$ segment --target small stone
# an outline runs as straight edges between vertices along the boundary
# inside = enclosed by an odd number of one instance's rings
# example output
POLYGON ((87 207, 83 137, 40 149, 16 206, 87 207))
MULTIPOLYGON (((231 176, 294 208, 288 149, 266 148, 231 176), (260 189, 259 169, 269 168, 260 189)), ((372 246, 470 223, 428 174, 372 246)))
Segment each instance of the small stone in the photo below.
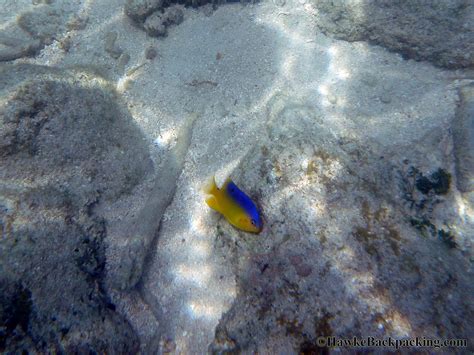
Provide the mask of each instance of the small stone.
POLYGON ((118 63, 118 67, 120 72, 121 71, 125 70, 125 66, 129 63, 130 59, 130 55, 127 53, 123 53, 120 57, 118 63))
POLYGON ((391 98, 392 94, 388 92, 383 92, 379 97, 380 101, 383 103, 387 104, 391 102, 391 98))
POLYGON ((213 13, 214 12, 214 8, 213 8, 212 4, 207 4, 201 7, 201 9, 202 11, 206 17, 210 17, 213 13))
POLYGON ((337 102, 337 97, 334 95, 330 93, 327 96, 328 101, 332 104, 335 105, 337 102))
POLYGON ((277 6, 281 7, 285 5, 286 4, 286 0, 273 0, 273 3, 277 6))
POLYGON ((156 37, 165 36, 167 33, 167 27, 180 24, 184 18, 184 14, 182 9, 178 6, 171 6, 166 9, 164 13, 157 11, 150 15, 146 20, 144 24, 144 28, 147 33, 151 36, 156 37))
POLYGON ((67 28, 70 30, 81 30, 85 28, 87 24, 88 20, 88 18, 86 17, 80 17, 76 15, 75 14, 67 24, 67 28))
POLYGON ((117 32, 113 31, 106 33, 105 38, 104 48, 107 53, 112 57, 115 59, 119 58, 123 52, 123 51, 116 43, 117 38, 118 36, 117 32))
POLYGON ((302 261, 302 257, 299 255, 293 255, 289 257, 289 259, 292 265, 297 265, 301 263, 302 261))
POLYGON ((70 36, 68 36, 58 42, 59 48, 60 48, 65 52, 69 52, 70 49, 72 44, 72 40, 70 36))
POLYGON ((163 8, 163 0, 127 0, 125 4, 124 10, 126 15, 136 22, 140 23, 144 22, 146 18, 154 12, 163 8))
POLYGON ((170 6, 172 7, 167 8, 164 14, 166 18, 166 24, 167 26, 172 25, 176 25, 180 24, 183 20, 184 19, 184 15, 183 11, 180 7, 174 6, 170 6))
POLYGON ((375 75, 368 73, 367 73, 362 77, 361 81, 365 84, 370 87, 374 87, 377 85, 378 81, 377 77, 375 75))
POLYGON ((218 117, 226 117, 229 113, 224 104, 220 102, 216 104, 215 108, 215 112, 218 117))
POLYGON ((171 339, 165 339, 160 344, 163 351, 163 353, 171 353, 175 351, 176 350, 176 346, 175 342, 171 339))
POLYGON ((297 274, 302 277, 306 277, 310 275, 312 272, 312 267, 306 263, 301 263, 294 266, 297 274))
POLYGON ((152 46, 149 46, 145 51, 145 58, 151 60, 152 60, 157 57, 157 53, 158 55, 156 48, 152 46))
POLYGON ((144 28, 148 35, 152 36, 153 37, 165 36, 167 32, 163 17, 162 16, 159 12, 155 12, 147 18, 144 24, 144 28))

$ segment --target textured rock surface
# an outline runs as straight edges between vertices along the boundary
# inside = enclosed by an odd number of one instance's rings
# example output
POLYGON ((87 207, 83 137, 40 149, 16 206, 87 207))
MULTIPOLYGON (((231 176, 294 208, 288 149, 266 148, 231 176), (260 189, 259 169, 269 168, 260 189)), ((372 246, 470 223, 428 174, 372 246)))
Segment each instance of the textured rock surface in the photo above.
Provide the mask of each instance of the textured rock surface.
POLYGON ((94 206, 105 201, 113 200, 128 192, 143 179, 150 166, 147 150, 137 129, 116 103, 113 94, 104 86, 105 80, 84 72, 64 72, 39 66, 17 65, 3 65, 0 69, 0 95, 2 99, 0 135, 0 225, 2 236, 0 247, 2 298, 1 315, 1 349, 5 351, 70 352, 134 352, 138 345, 137 338, 127 321, 117 313, 104 288, 105 242, 107 235, 107 221, 94 213, 94 206))
POLYGON ((104 48, 107 53, 109 53, 112 58, 117 59, 120 57, 123 52, 123 51, 117 43, 116 44, 117 38, 117 33, 115 32, 109 32, 105 34, 104 43, 104 48))
POLYGON ((82 29, 85 24, 85 19, 72 15, 69 6, 58 6, 56 7, 46 2, 43 4, 35 4, 32 10, 28 9, 25 5, 26 10, 21 11, 14 22, 6 22, 0 33, 0 61, 11 61, 23 57, 34 56, 46 45, 51 44, 54 40, 62 41, 64 32, 70 29, 82 29))
POLYGON ((156 12, 149 16, 148 16, 144 24, 144 28, 147 34, 154 37, 165 36, 167 31, 166 30, 165 21, 164 21, 161 13, 157 12, 156 12))
POLYGON ((164 6, 164 0, 126 0, 124 7, 125 14, 132 19, 137 22, 144 22, 147 17, 157 10, 161 10, 164 6))
MULTIPOLYGON (((0 75, 2 121, 0 141, 0 231, 12 237, 0 240, 0 346, 9 350, 128 352, 155 353, 258 352, 308 353, 328 350, 317 347, 317 336, 469 337, 472 333, 473 199, 458 189, 460 172, 458 147, 467 130, 456 119, 469 115, 467 89, 472 73, 463 69, 454 71, 411 60, 365 42, 340 41, 320 33, 317 26, 331 26, 331 11, 327 17, 316 6, 344 9, 340 17, 352 19, 371 2, 264 1, 246 6, 235 4, 197 8, 182 6, 185 22, 167 29, 166 38, 149 37, 142 25, 151 16, 163 17, 170 2, 107 0, 49 1, 3 0, 1 49, 20 54, 32 44, 35 58, 19 58, 17 62, 50 66, 5 66, 0 75), (229 175, 259 204, 265 228, 259 236, 239 232, 204 204, 201 186, 215 173, 219 184, 229 175), (46 23, 35 20, 35 10, 46 23)), ((448 14, 433 28, 450 27, 452 2, 400 3, 376 2, 386 6, 387 14, 407 23, 396 38, 404 41, 408 32, 448 14), (422 5, 428 7, 425 15, 418 12, 422 5)), ((409 38, 405 46, 425 54, 449 44, 429 43, 416 49, 409 38)), ((340 28, 360 33, 362 26, 342 21, 340 28)), ((333 351, 351 351, 344 346, 333 351)), ((193 0, 186 5, 206 3, 193 0)))
POLYGON ((156 37, 163 36, 167 33, 166 29, 172 25, 177 25, 183 21, 183 12, 181 8, 176 6, 172 6, 165 9, 163 13, 158 12, 154 12, 152 15, 148 16, 143 26, 148 35, 156 37))
POLYGON ((35 40, 24 34, 20 37, 21 36, 15 36, 7 35, 4 33, 0 33, 0 44, 3 46, 0 50, 0 61, 10 61, 19 58, 27 56, 34 55, 39 50, 41 46, 41 42, 39 40, 35 40))
MULTIPOLYGON (((215 247, 235 262, 238 287, 237 298, 231 309, 225 314, 216 330, 216 337, 209 350, 218 353, 226 351, 270 352, 277 347, 285 353, 328 350, 318 346, 317 338, 323 336, 349 338, 353 336, 404 337, 416 333, 435 338, 469 338, 473 325, 464 315, 473 313, 473 303, 466 295, 474 291, 469 275, 464 272, 470 264, 443 239, 425 238, 409 222, 418 215, 418 207, 410 206, 404 187, 410 180, 406 164, 383 161, 368 145, 362 150, 352 150, 350 140, 335 138, 322 124, 322 115, 307 105, 286 103, 280 105, 284 108, 271 114, 267 128, 268 140, 249 152, 238 170, 240 174, 236 180, 241 186, 247 184, 251 195, 260 203, 267 222, 264 232, 257 238, 231 230, 223 224, 217 228, 218 238, 215 247)), ((438 196, 437 209, 452 208, 453 199, 438 196)))
POLYGON ((208 4, 217 4, 221 1, 210 0, 169 1, 157 0, 127 0, 124 6, 124 11, 127 16, 135 22, 138 26, 143 28, 149 36, 158 37, 165 36, 167 33, 167 28, 171 26, 180 24, 183 20, 184 15, 181 4, 196 7, 208 4))
POLYGON ((456 159, 456 165, 457 181, 459 190, 463 192, 474 192, 474 84, 460 88, 460 103, 453 125, 453 131, 454 151, 456 159))
POLYGON ((181 172, 190 142, 196 115, 190 115, 177 136, 179 143, 163 156, 160 167, 164 167, 158 173, 151 186, 147 188, 141 193, 130 196, 131 199, 144 201, 137 210, 130 213, 129 206, 138 204, 127 199, 123 201, 118 201, 115 205, 103 206, 105 208, 99 208, 100 213, 106 216, 110 215, 109 219, 115 219, 118 215, 121 220, 115 221, 115 225, 111 227, 111 234, 109 238, 109 246, 107 250, 107 284, 117 290, 128 290, 134 287, 140 281, 145 263, 145 259, 149 253, 150 248, 156 234, 162 216, 172 200, 176 187, 176 182, 181 172), (122 211, 128 215, 125 219, 117 211, 122 211), (123 206, 125 201, 130 202, 128 206, 123 206))
POLYGON ((33 10, 23 13, 18 19, 19 26, 33 37, 33 38, 38 39, 45 43, 50 43, 59 33, 64 32, 66 27, 67 17, 62 11, 59 11, 50 6, 39 6, 33 10))
POLYGON ((474 67, 474 45, 472 39, 474 35, 474 6, 471 2, 462 0, 440 1, 389 1, 391 0, 353 2, 338 0, 312 1, 308 8, 317 20, 317 25, 320 30, 337 38, 352 41, 366 41, 383 46, 391 50, 399 52, 405 57, 417 60, 428 60, 439 66, 451 68, 474 67))

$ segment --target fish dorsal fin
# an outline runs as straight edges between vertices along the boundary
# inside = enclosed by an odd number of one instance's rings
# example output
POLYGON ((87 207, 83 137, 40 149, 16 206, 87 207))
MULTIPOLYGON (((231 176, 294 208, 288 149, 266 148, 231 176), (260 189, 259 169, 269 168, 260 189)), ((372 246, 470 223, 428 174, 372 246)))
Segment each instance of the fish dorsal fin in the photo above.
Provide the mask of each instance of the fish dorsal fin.
POLYGON ((215 180, 215 176, 211 176, 213 177, 209 178, 205 185, 204 184, 203 190, 205 194, 214 195, 215 195, 219 192, 219 188, 218 188, 215 180))

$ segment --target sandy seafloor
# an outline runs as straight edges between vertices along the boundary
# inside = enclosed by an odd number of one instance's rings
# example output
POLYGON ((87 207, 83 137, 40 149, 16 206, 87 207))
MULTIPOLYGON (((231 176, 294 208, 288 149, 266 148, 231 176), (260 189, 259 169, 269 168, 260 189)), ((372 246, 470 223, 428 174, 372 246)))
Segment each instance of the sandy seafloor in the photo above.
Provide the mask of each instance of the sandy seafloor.
MULTIPOLYGON (((267 1, 255 5, 228 4, 207 15, 201 10, 186 8, 183 24, 170 28, 166 38, 150 38, 123 14, 123 0, 56 1, 54 6, 63 7, 88 20, 84 29, 70 30, 61 35, 71 42, 67 53, 57 40, 47 46, 34 58, 24 58, 16 61, 59 67, 77 66, 94 67, 111 80, 148 141, 151 156, 159 172, 163 153, 179 144, 180 127, 195 119, 190 146, 173 201, 166 210, 152 254, 137 291, 117 297, 118 310, 124 313, 148 349, 170 346, 174 352, 204 353, 214 337, 215 328, 221 316, 231 306, 237 291, 231 265, 215 253, 210 234, 219 218, 204 205, 200 187, 215 172, 219 183, 236 168, 248 151, 262 140, 275 97, 290 97, 292 102, 303 103, 322 112, 323 124, 332 135, 348 137, 362 145, 369 145, 388 159, 401 161, 407 157, 421 170, 440 165, 452 154, 452 142, 424 133, 447 129, 456 107, 456 89, 460 82, 452 79, 456 72, 439 69, 426 62, 416 62, 367 43, 338 41, 317 32, 312 5, 303 1, 287 1, 283 7, 267 1), (105 35, 111 31, 117 32, 117 45, 130 55, 129 63, 123 64, 104 50, 105 35), (157 49, 157 57, 151 60, 145 58, 145 50, 151 45, 157 49), (147 302, 140 301, 139 293, 147 302)), ((454 199, 459 206, 456 227, 460 248, 466 253, 472 253, 472 231, 474 216, 471 206, 455 191, 454 199)), ((3 1, 0 16, 1 28, 8 28, 18 13, 34 6, 31 1, 3 1)), ((110 214, 118 216, 133 205, 133 201, 125 199, 110 214)))

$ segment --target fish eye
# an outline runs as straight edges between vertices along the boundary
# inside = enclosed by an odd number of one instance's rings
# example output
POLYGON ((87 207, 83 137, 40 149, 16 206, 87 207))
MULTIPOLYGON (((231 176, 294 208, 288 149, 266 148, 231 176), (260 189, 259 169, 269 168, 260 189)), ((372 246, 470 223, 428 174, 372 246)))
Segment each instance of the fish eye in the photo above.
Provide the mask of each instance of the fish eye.
POLYGON ((253 224, 255 227, 256 223, 255 219, 251 219, 252 226, 253 224))

